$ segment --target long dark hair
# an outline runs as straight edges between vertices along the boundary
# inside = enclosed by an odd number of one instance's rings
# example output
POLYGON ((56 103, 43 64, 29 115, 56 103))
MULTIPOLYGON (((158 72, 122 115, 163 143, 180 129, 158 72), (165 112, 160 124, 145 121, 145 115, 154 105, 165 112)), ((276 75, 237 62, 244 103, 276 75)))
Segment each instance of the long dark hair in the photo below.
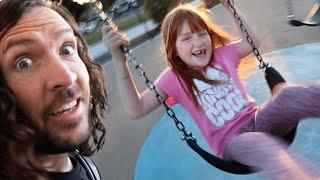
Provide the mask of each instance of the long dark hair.
MULTIPOLYGON (((49 6, 43 0, 4 0, 0 2, 0 41, 7 31, 14 26, 25 13, 31 10, 35 7, 48 7, 59 13, 69 24, 73 30, 77 40, 78 49, 79 55, 88 70, 90 80, 91 100, 92 108, 90 108, 89 117, 89 122, 92 128, 91 138, 86 142, 81 145, 78 149, 81 155, 88 156, 101 149, 104 143, 106 131, 106 129, 102 122, 105 118, 105 114, 107 109, 107 96, 103 71, 102 67, 88 56, 88 46, 77 28, 76 22, 67 10, 54 4, 49 6)), ((39 177, 46 177, 46 174, 44 170, 32 164, 34 143, 36 135, 34 129, 27 125, 19 121, 19 108, 16 103, 13 95, 7 86, 1 71, 0 74, 0 162, 0 179, 4 178, 9 179, 36 179, 39 177)))
MULTIPOLYGON (((164 19, 161 27, 162 31, 164 47, 167 59, 169 65, 172 69, 178 76, 179 81, 182 80, 185 84, 187 88, 183 87, 196 107, 200 107, 199 106, 196 95, 200 93, 197 87, 193 81, 193 78, 198 79, 207 83, 212 84, 216 84, 221 82, 214 80, 210 80, 205 77, 201 71, 193 68, 188 67, 188 65, 181 60, 179 56, 177 56, 177 50, 175 44, 176 44, 177 36, 182 27, 183 21, 186 20, 190 27, 192 32, 197 32, 204 29, 207 30, 210 36, 213 48, 229 43, 231 40, 230 36, 226 33, 213 24, 209 17, 207 13, 207 9, 203 8, 197 8, 187 4, 183 4, 178 6, 169 12, 164 19)), ((213 51, 210 64, 211 62, 216 60, 214 58, 214 51, 213 51)))

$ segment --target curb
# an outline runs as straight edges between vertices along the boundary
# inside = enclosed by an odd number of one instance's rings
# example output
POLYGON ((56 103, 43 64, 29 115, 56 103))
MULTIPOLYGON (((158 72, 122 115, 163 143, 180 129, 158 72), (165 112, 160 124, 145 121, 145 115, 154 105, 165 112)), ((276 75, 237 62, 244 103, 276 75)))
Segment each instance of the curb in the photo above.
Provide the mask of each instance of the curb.
MULTIPOLYGON (((156 36, 160 34, 160 25, 157 25, 156 27, 149 31, 143 34, 132 39, 131 38, 131 43, 130 48, 134 48, 141 44, 142 43, 150 39, 152 39, 156 36)), ((102 55, 98 57, 95 57, 94 60, 103 65, 104 64, 109 61, 110 61, 112 57, 110 52, 108 51, 102 55)))

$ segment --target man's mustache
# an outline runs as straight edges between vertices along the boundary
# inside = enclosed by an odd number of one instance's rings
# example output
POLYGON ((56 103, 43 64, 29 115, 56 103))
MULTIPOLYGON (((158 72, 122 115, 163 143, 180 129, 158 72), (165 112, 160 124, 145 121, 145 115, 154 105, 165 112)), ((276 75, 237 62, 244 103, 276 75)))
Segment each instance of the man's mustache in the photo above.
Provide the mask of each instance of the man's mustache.
POLYGON ((54 101, 56 98, 57 100, 61 99, 65 99, 78 97, 83 94, 81 88, 80 90, 79 86, 75 85, 67 89, 63 89, 63 90, 57 92, 54 97, 54 101))
POLYGON ((56 92, 53 99, 49 105, 44 109, 44 113, 46 116, 50 115, 51 112, 52 114, 52 109, 63 102, 63 101, 77 99, 84 100, 84 94, 82 90, 80 89, 78 85, 75 85, 69 88, 62 89, 56 92))

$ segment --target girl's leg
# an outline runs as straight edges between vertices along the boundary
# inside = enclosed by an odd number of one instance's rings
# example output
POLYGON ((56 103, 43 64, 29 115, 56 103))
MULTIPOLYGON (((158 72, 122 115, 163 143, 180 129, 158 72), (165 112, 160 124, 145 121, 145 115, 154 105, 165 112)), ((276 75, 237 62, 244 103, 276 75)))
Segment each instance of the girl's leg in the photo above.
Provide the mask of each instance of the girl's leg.
POLYGON ((311 85, 305 86, 288 86, 284 88, 269 101, 262 105, 258 112, 256 117, 255 130, 258 131, 267 132, 281 136, 287 134, 292 128, 296 127, 300 120, 304 118, 311 117, 316 117, 320 116, 320 83, 316 83, 311 85))
POLYGON ((246 132, 248 133, 243 133, 236 137, 231 140, 226 147, 224 153, 224 159, 233 160, 244 164, 262 169, 264 174, 270 179, 288 179, 292 180, 311 179, 310 174, 302 170, 299 166, 296 159, 287 153, 287 147, 284 142, 278 138, 270 135, 266 133, 256 132, 246 132))

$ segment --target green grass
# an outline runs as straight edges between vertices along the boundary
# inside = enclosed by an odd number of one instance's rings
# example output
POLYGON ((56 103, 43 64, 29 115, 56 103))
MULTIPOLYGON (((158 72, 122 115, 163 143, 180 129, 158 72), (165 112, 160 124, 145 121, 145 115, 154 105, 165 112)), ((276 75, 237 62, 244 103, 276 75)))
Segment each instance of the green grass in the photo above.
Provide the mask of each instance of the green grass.
MULTIPOLYGON (((146 21, 146 19, 144 15, 142 14, 137 14, 139 15, 135 16, 132 18, 118 24, 117 24, 120 30, 123 31, 132 27, 142 22, 146 21)), ((100 28, 98 31, 91 33, 87 35, 85 35, 85 38, 87 42, 89 45, 99 41, 102 40, 102 34, 100 30, 100 28)))
POLYGON ((94 32, 84 36, 85 39, 88 44, 90 45, 96 42, 97 42, 102 39, 102 35, 101 31, 97 31, 95 32, 94 32))
POLYGON ((134 18, 127 20, 129 21, 123 22, 118 24, 119 29, 122 30, 129 29, 129 28, 134 26, 142 22, 146 21, 146 18, 143 16, 137 15, 139 16, 135 16, 134 18))

